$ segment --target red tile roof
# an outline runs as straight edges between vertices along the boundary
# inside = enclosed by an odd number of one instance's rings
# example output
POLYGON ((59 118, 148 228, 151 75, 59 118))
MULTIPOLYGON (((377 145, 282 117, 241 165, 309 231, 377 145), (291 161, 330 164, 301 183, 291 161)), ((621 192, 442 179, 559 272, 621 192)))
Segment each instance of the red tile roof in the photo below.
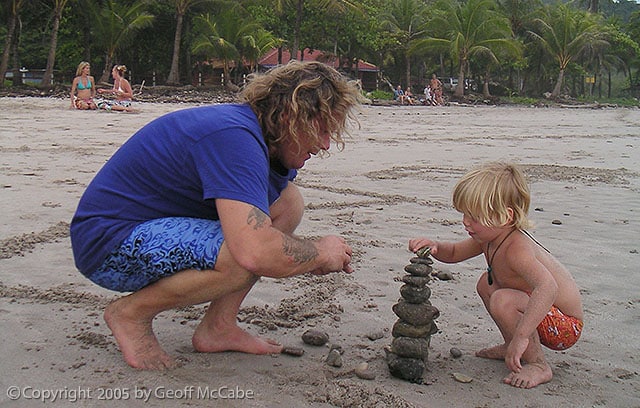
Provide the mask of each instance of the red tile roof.
MULTIPOLYGON (((307 61, 311 60, 323 62, 335 68, 340 68, 340 64, 337 56, 318 50, 312 50, 308 48, 304 48, 304 53, 301 57, 301 51, 298 51, 298 60, 302 60, 307 61)), ((262 67, 269 68, 278 65, 278 49, 274 48, 265 54, 258 62, 262 67)), ((376 72, 380 70, 374 65, 364 61, 358 60, 358 71, 371 71, 376 72)), ((285 64, 291 60, 290 50, 284 49, 282 51, 282 59, 281 63, 285 64)))

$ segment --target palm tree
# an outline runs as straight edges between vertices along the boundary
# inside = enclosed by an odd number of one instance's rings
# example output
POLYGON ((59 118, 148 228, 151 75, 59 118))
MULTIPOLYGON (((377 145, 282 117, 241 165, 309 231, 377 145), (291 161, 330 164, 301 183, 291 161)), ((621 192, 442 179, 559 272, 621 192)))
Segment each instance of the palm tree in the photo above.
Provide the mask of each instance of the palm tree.
POLYGON ((460 97, 464 96, 465 76, 469 69, 470 60, 475 56, 483 57, 487 64, 498 64, 497 51, 507 50, 513 53, 519 53, 519 44, 513 39, 513 35, 508 18, 496 11, 497 6, 494 0, 471 0, 462 4, 444 0, 437 2, 437 8, 434 16, 429 23, 435 27, 439 27, 441 33, 439 38, 432 37, 414 42, 413 50, 426 49, 433 49, 438 50, 447 49, 458 66, 458 82, 453 96, 460 97))
POLYGON ((130 5, 114 0, 106 0, 100 9, 93 5, 92 12, 94 20, 93 27, 95 31, 94 38, 97 46, 101 47, 105 52, 105 66, 99 82, 107 82, 111 71, 111 67, 116 51, 132 41, 136 31, 148 26, 152 23, 154 16, 145 11, 146 4, 145 0, 139 0, 130 5))
POLYGON ((600 47, 595 47, 589 51, 588 56, 589 70, 594 73, 595 79, 598 89, 598 97, 602 97, 602 87, 604 80, 605 72, 607 76, 607 98, 611 97, 612 80, 611 75, 612 71, 622 72, 626 75, 629 57, 640 55, 640 45, 627 34, 622 32, 619 28, 613 24, 608 24, 604 28, 607 32, 608 40, 607 44, 599 43, 600 47))
MULTIPOLYGON (((512 31, 516 40, 524 44, 526 49, 528 37, 528 31, 532 26, 533 20, 538 16, 537 14, 542 6, 541 0, 497 0, 498 6, 498 10, 509 19, 512 31)), ((508 82, 508 87, 512 89, 517 89, 519 92, 523 90, 529 76, 525 75, 521 76, 522 71, 528 64, 527 57, 514 61, 506 61, 509 69, 508 82)), ((503 60, 502 66, 505 65, 503 60)))
POLYGON ((273 48, 279 47, 283 44, 284 40, 277 38, 270 31, 260 28, 253 33, 245 37, 245 40, 242 46, 241 54, 246 58, 249 64, 251 73, 258 70, 258 59, 273 48))
MULTIPOLYGON (((0 88, 4 87, 4 80, 8 67, 10 52, 14 38, 15 29, 19 18, 20 11, 24 3, 24 0, 11 0, 10 5, 10 14, 9 23, 6 36, 4 49, 0 63, 0 88)), ((16 82, 16 78, 14 78, 14 85, 16 82)))
POLYGON ((46 68, 43 76, 42 83, 43 86, 50 86, 52 82, 56 54, 58 33, 63 10, 69 1, 70 0, 53 0, 53 23, 50 41, 50 45, 47 60, 46 68))
POLYGON ((177 85, 180 83, 179 72, 179 61, 181 40, 184 16, 190 7, 204 3, 212 3, 214 0, 172 0, 173 5, 175 6, 176 14, 176 29, 174 37, 174 42, 172 59, 170 71, 167 78, 167 84, 172 85, 177 85))
POLYGON ((242 47, 251 42, 251 34, 258 32, 261 27, 253 21, 242 16, 238 7, 231 7, 214 16, 208 14, 197 16, 195 32, 199 33, 193 44, 191 51, 195 54, 200 54, 208 58, 218 58, 223 61, 224 85, 232 89, 237 88, 230 80, 231 62, 236 62, 239 67, 242 63, 242 47))
POLYGON ((388 31, 393 35, 397 42, 399 51, 401 52, 405 63, 405 73, 407 86, 411 86, 411 56, 412 44, 421 39, 426 35, 425 26, 427 19, 427 8, 424 2, 420 0, 399 0, 392 3, 390 10, 381 14, 381 28, 388 31))
POLYGON ((633 33, 626 33, 620 30, 613 30, 610 40, 613 49, 612 52, 615 56, 619 58, 626 77, 630 85, 633 85, 632 65, 638 62, 638 58, 640 55, 640 44, 632 38, 638 38, 637 36, 633 36, 633 33))
POLYGON ((580 3, 585 4, 586 2, 586 8, 589 12, 596 13, 599 11, 599 0, 581 0, 580 3))
POLYGON ((602 21, 601 16, 562 4, 546 7, 542 17, 535 20, 538 28, 529 32, 536 39, 545 51, 556 61, 558 70, 557 80, 550 98, 558 98, 563 85, 565 72, 570 63, 575 61, 589 49, 608 45, 605 32, 601 27, 602 21))
POLYGON ((530 26, 532 21, 536 16, 535 14, 541 6, 540 0, 497 0, 498 6, 498 10, 505 15, 506 15, 510 22, 511 28, 516 37, 522 37, 526 36, 526 31, 530 26))
POLYGON ((359 9, 358 5, 355 2, 347 0, 274 0, 275 10, 279 13, 285 13, 289 10, 294 10, 295 18, 293 40, 290 52, 291 58, 297 58, 297 54, 300 48, 301 36, 301 29, 304 13, 305 3, 322 10, 335 11, 343 11, 347 8, 355 9, 359 9))

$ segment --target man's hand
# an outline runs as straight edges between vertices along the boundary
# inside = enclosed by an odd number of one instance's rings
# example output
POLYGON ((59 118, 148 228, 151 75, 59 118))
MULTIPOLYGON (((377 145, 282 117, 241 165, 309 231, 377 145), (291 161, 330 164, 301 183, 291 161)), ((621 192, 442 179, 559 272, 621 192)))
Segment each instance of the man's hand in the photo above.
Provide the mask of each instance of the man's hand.
POLYGON ((354 271, 350 264, 352 256, 352 249, 341 236, 326 236, 315 242, 315 244, 318 249, 321 258, 323 262, 323 267, 317 269, 311 272, 316 275, 324 275, 333 272, 343 271, 351 274, 354 271))

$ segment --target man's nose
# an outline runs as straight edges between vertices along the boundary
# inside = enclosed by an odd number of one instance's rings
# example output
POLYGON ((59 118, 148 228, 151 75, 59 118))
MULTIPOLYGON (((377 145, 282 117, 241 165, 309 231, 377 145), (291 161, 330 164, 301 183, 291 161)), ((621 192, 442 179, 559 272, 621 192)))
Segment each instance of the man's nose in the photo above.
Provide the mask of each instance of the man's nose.
POLYGON ((327 150, 329 150, 331 141, 330 135, 327 131, 327 133, 323 134, 320 139, 322 149, 327 150))

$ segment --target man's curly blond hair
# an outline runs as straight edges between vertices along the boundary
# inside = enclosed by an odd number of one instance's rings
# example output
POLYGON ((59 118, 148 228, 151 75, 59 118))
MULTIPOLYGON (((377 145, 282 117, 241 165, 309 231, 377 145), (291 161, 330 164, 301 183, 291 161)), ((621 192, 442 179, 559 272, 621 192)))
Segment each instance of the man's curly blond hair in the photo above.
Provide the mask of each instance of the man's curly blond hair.
POLYGON ((240 96, 243 101, 249 104, 257 116, 270 150, 288 140, 301 147, 301 138, 307 135, 315 135, 314 146, 324 152, 320 137, 320 126, 324 125, 339 149, 343 149, 344 145, 343 134, 347 132, 347 122, 351 120, 357 122, 352 110, 360 102, 360 93, 356 85, 349 81, 336 70, 326 64, 315 61, 300 62, 294 60, 287 64, 275 67, 263 74, 251 74, 247 84, 242 90, 240 96))

